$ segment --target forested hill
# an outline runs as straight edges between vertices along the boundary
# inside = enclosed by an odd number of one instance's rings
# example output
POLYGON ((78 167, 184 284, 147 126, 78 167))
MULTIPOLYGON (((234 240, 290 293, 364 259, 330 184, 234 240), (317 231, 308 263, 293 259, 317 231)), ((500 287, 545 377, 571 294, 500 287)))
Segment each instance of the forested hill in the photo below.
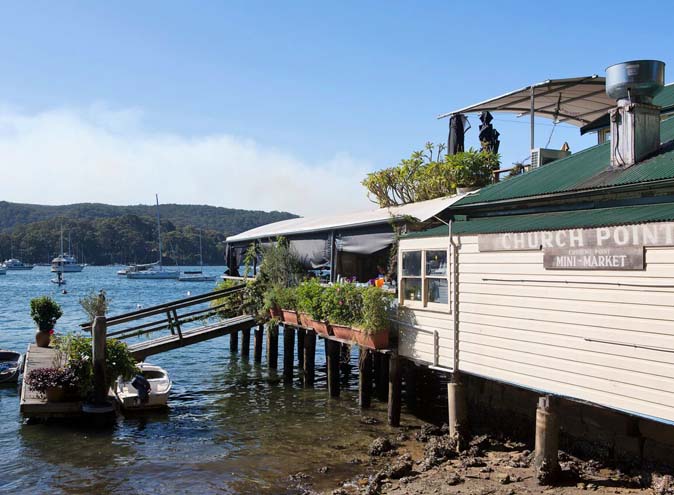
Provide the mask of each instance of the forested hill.
MULTIPOLYGON (((261 225, 296 217, 292 213, 274 211, 270 212, 236 209, 203 205, 161 204, 160 209, 161 218, 172 223, 177 227, 193 227, 218 231, 227 236, 248 230, 261 225)), ((0 230, 6 231, 20 225, 47 220, 51 218, 61 217, 71 219, 89 219, 112 218, 130 215, 155 217, 157 208, 153 205, 139 205, 119 206, 96 203, 82 203, 56 206, 15 203, 0 201, 0 230)))
MULTIPOLYGON (((63 228, 66 251, 70 237, 72 253, 81 261, 92 264, 141 263, 155 262, 158 258, 156 224, 156 207, 143 205, 129 206, 114 206, 102 204, 79 204, 60 206, 46 206, 0 202, 0 260, 8 258, 12 255, 27 263, 45 263, 58 254, 60 247, 60 233, 63 228)), ((289 213, 240 210, 198 205, 178 205, 168 204, 160 206, 162 227, 163 255, 168 264, 176 263, 187 265, 198 263, 200 231, 202 236, 204 264, 224 264, 224 240, 228 236, 265 224, 296 217, 289 213)))

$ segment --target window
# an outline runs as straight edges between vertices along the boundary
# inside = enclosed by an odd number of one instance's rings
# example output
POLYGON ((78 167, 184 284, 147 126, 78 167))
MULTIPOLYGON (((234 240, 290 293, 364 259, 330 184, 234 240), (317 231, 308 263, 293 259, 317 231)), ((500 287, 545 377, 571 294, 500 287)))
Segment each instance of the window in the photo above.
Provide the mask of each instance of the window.
POLYGON ((401 251, 401 302, 411 307, 426 307, 446 310, 450 300, 449 296, 448 263, 448 251, 444 249, 431 249, 427 250, 401 251))

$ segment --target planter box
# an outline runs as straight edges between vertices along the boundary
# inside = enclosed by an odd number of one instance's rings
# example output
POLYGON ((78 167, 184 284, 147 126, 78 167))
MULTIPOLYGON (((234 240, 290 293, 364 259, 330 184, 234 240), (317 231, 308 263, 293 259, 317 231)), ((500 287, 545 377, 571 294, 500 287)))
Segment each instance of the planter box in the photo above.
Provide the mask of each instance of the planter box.
POLYGON ((326 336, 331 335, 332 331, 329 324, 327 322, 310 319, 310 325, 318 334, 326 336))
POLYGON ((354 341, 354 333, 353 329, 349 326, 340 325, 336 324, 331 324, 330 327, 332 328, 333 334, 336 337, 345 340, 354 341))
POLYGON ((275 308, 269 310, 271 318, 274 318, 282 320, 283 318, 283 314, 281 310, 277 308, 275 308))
POLYGON ((293 325, 299 325, 298 314, 296 311, 292 310, 281 309, 281 310, 283 314, 283 321, 286 323, 293 325))
POLYGON ((388 347, 389 343, 389 332, 388 330, 372 334, 365 333, 363 330, 356 328, 352 328, 353 335, 352 339, 360 346, 375 349, 384 349, 388 347))
POLYGON ((311 321, 312 321, 310 317, 307 313, 301 312, 299 312, 299 318, 301 326, 305 328, 311 328, 311 321))

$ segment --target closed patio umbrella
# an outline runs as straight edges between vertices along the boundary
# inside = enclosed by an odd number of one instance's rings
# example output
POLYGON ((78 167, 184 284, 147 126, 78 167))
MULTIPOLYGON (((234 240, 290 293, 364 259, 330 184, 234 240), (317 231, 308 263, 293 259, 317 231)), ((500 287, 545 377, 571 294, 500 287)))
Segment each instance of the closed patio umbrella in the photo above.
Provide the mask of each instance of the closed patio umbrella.
POLYGON ((464 151, 464 140, 465 132, 471 127, 466 116, 462 114, 455 114, 451 116, 449 123, 449 131, 447 151, 448 156, 464 151))

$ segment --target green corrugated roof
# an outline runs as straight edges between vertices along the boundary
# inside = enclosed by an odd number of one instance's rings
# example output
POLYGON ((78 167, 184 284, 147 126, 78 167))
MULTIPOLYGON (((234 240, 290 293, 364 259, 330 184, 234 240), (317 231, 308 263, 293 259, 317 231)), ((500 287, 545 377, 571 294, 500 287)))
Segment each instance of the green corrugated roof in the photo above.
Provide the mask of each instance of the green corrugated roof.
MULTIPOLYGON (((604 143, 579 152, 519 176, 483 188, 475 194, 466 197, 456 203, 455 207, 465 206, 479 203, 492 202, 565 192, 589 190, 607 187, 674 178, 674 150, 670 146, 667 151, 624 170, 608 170, 610 157, 610 143, 604 143)), ((661 142, 668 142, 674 139, 674 117, 661 123, 661 142)))
MULTIPOLYGON (((457 234, 520 232, 577 228, 584 228, 631 224, 662 221, 674 221, 674 203, 655 204, 592 209, 530 214, 474 218, 464 221, 453 221, 452 226, 453 232, 457 234)), ((447 236, 448 227, 443 225, 428 230, 409 233, 404 238, 447 236)))
POLYGON ((659 106, 664 110, 668 109, 674 105, 674 84, 669 84, 663 88, 653 100, 653 104, 659 106))

